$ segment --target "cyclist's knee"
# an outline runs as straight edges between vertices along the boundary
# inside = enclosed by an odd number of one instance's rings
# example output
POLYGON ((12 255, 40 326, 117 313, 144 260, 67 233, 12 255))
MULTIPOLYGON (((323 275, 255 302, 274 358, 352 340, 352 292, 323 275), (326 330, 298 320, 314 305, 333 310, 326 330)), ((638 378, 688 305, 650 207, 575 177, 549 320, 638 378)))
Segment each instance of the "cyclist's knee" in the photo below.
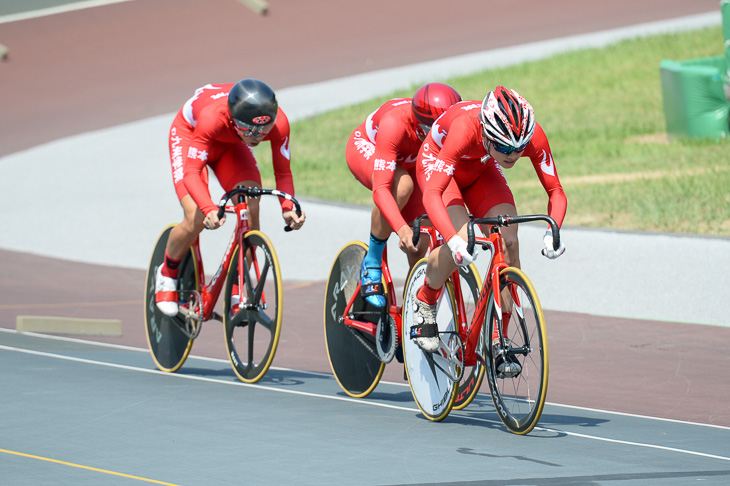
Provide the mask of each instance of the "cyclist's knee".
POLYGON ((393 195, 398 205, 401 209, 405 206, 414 190, 414 181, 406 171, 400 167, 397 167, 393 185, 393 195))
POLYGON ((407 183, 401 183, 396 187, 396 191, 395 198, 398 205, 401 209, 406 205, 409 200, 414 188, 412 181, 409 179, 407 183))
POLYGON ((503 237, 505 256, 506 263, 511 266, 520 268, 519 247, 519 241, 516 234, 503 235, 503 237))

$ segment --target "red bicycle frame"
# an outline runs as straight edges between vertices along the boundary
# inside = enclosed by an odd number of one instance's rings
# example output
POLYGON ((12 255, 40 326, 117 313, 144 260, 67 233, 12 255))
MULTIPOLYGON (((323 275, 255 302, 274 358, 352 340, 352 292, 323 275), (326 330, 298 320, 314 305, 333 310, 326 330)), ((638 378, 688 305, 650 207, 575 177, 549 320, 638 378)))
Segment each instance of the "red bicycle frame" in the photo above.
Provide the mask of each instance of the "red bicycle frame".
MULTIPOLYGON (((387 292, 387 304, 388 312, 394 319, 399 337, 403 337, 402 326, 402 306, 398 305, 395 296, 395 288, 392 276, 388 264, 387 246, 383 252, 381 268, 384 281, 387 292)), ((377 324, 361 320, 354 318, 350 311, 360 291, 361 283, 359 280, 357 286, 345 309, 343 316, 344 324, 359 330, 376 338, 377 328, 377 324)), ((419 228, 420 235, 428 234, 429 240, 429 251, 443 244, 443 240, 438 232, 431 226, 421 228, 419 219, 419 228)))
MULTIPOLYGON (((207 285, 200 245, 199 237, 195 239, 192 247, 196 265, 198 269, 198 284, 202 305, 202 321, 207 321, 214 317, 214 308, 225 283, 225 278, 220 277, 225 275, 224 270, 229 267, 235 247, 243 248, 243 238, 249 230, 248 213, 247 205, 243 197, 240 202, 232 206, 223 207, 224 212, 236 214, 236 227, 227 246, 221 264, 207 285)), ((243 274, 243 266, 245 259, 238 258, 239 270, 239 288, 242 288, 240 280, 243 274)))

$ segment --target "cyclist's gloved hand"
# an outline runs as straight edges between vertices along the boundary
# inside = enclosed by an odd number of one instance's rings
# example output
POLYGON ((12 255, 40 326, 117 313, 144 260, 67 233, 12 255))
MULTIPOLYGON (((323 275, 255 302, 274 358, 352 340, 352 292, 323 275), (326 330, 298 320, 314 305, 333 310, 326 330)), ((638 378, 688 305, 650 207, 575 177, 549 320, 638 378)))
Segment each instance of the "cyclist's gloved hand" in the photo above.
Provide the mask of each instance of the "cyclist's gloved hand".
POLYGON ((304 223, 306 219, 306 213, 302 212, 301 216, 297 216, 296 212, 292 210, 286 211, 282 214, 287 226, 294 230, 300 229, 304 223))
POLYGON ((216 229, 222 226, 226 219, 225 214, 222 218, 218 219, 217 210, 214 210, 207 213, 204 219, 204 227, 207 229, 216 229))
POLYGON ((446 243, 451 250, 454 261, 457 265, 462 267, 470 265, 477 257, 477 249, 475 246, 473 255, 469 254, 467 250, 467 243, 459 235, 455 235, 446 243))
POLYGON ((542 251, 542 254, 551 259, 555 259, 564 253, 565 249, 562 239, 561 239, 559 247, 556 251, 553 247, 553 241, 552 232, 549 230, 547 230, 543 238, 544 243, 545 247, 542 251))

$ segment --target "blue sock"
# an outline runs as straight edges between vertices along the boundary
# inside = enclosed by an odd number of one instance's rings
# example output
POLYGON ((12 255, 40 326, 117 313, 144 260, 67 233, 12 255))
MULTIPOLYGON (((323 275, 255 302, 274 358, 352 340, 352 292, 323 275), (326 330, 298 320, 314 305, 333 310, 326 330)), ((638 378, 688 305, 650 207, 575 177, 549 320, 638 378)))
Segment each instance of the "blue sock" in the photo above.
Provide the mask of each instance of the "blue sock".
MULTIPOLYGON (((382 255, 388 239, 383 240, 378 238, 371 234, 370 237, 368 252, 363 260, 361 269, 362 275, 362 281, 369 281, 372 283, 380 283, 382 274, 381 268, 382 260, 382 255)), ((366 297, 366 301, 372 305, 378 307, 384 307, 386 303, 384 295, 372 295, 366 297)))
POLYGON ((363 266, 369 269, 377 267, 378 271, 380 269, 382 262, 382 255, 388 239, 382 240, 370 234, 369 247, 368 251, 363 261, 363 266))

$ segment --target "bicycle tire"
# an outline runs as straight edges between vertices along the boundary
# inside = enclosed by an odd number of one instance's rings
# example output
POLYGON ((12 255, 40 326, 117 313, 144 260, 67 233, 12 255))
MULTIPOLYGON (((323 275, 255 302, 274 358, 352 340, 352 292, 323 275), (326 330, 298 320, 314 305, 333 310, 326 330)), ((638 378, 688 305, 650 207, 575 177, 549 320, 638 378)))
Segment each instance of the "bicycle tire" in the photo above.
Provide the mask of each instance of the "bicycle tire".
POLYGON ((548 383, 549 367, 547 334, 543 312, 535 290, 528 278, 519 268, 507 267, 500 272, 500 289, 509 288, 514 300, 513 309, 506 336, 511 342, 511 349, 531 348, 526 354, 513 353, 522 366, 522 371, 518 376, 511 378, 497 378, 492 349, 492 336, 497 322, 493 296, 494 289, 490 290, 485 326, 488 330, 487 351, 487 368, 486 373, 493 401, 500 419, 511 432, 521 435, 529 433, 538 423, 546 401, 548 383))
POLYGON ((282 281, 279 262, 271 241, 261 231, 250 231, 243 238, 243 254, 247 256, 247 262, 244 266, 243 288, 240 308, 235 314, 231 312, 231 300, 234 284, 238 284, 238 260, 241 254, 241 248, 236 248, 227 272, 226 283, 224 289, 224 324, 227 353, 234 372, 241 381, 254 384, 264 376, 272 364, 278 345, 281 333, 283 317, 283 300, 282 281))
MULTIPOLYGON (((358 333, 359 337, 369 342, 372 337, 346 326, 341 320, 346 307, 358 287, 361 265, 369 246, 356 240, 345 245, 339 252, 333 263, 327 282, 324 309, 324 330, 327 355, 333 373, 339 385, 346 394, 355 398, 363 398, 373 391, 383 375, 385 364, 377 356, 374 341, 371 349, 367 348, 353 333, 358 333)), ((362 309, 365 305, 361 298, 357 296, 352 308, 362 309)))
MULTIPOLYGON (((467 366, 461 381, 460 381, 454 401, 453 410, 459 410, 466 408, 474 399, 477 395, 482 384, 485 373, 485 367, 479 360, 472 366, 467 366)), ((467 267, 460 267, 459 272, 461 283, 462 300, 465 308, 467 325, 470 323, 475 310, 477 300, 483 284, 475 265, 473 263, 467 267)), ((484 338, 486 331, 483 325, 478 345, 479 349, 476 351, 483 352, 485 342, 484 338)))
MULTIPOLYGON (((170 232, 176 224, 172 224, 165 228, 159 236, 151 257, 146 276, 146 287, 144 303, 144 310, 147 343, 156 366, 162 371, 169 372, 175 372, 181 368, 189 355, 194 341, 180 328, 185 324, 180 316, 170 317, 164 314, 157 308, 155 298, 155 284, 157 269, 164 261, 165 250, 170 232)), ((198 270, 192 250, 190 248, 182 258, 179 268, 178 291, 198 291, 198 270)))
MULTIPOLYGON (((432 421, 441 421, 449 414, 453 406, 458 384, 451 379, 435 364, 435 360, 440 359, 438 353, 427 353, 421 350, 409 336, 409 331, 414 319, 414 302, 417 291, 424 283, 428 258, 423 258, 413 266, 407 280, 405 289, 402 322, 402 330, 403 338, 402 347, 407 377, 412 394, 419 409, 426 418, 432 421)), ((454 303, 453 289, 447 284, 448 292, 442 292, 437 305, 437 322, 442 339, 449 339, 449 346, 454 344, 453 340, 458 338, 455 327, 454 303)))

